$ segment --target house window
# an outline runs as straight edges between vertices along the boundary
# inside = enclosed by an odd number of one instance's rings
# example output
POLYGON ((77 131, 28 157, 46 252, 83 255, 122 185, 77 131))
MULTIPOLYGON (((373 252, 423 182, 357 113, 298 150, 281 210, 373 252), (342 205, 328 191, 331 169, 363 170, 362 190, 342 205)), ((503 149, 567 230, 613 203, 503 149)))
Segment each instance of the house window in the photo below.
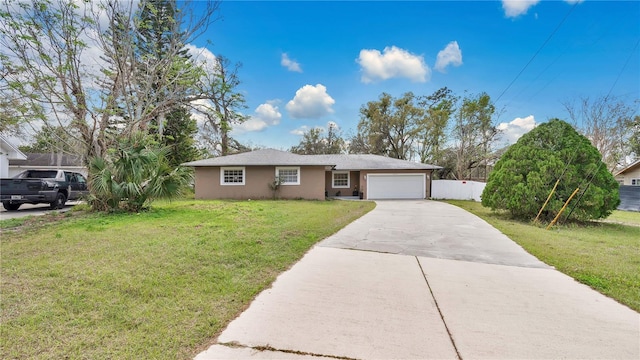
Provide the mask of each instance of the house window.
POLYGON ((347 171, 335 171, 333 172, 332 173, 332 187, 335 188, 350 188, 350 173, 347 171))
POLYGON ((300 185, 300 167, 276 167, 276 178, 280 179, 282 185, 300 185))
POLYGON ((631 185, 634 186, 640 186, 640 179, 636 178, 635 179, 631 179, 631 185))
POLYGON ((245 185, 245 167, 222 167, 220 174, 220 185, 245 185))

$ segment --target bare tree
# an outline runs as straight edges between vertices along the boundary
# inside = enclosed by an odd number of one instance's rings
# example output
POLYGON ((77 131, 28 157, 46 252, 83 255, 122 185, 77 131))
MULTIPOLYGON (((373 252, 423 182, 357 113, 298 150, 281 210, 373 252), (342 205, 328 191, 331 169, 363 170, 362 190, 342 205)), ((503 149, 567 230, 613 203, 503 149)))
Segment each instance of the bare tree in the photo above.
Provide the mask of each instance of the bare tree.
POLYGON ((635 115, 633 119, 630 119, 627 123, 627 127, 629 135, 629 150, 632 155, 634 159, 640 159, 640 115, 635 115))
POLYGON ((86 55, 88 34, 94 23, 86 9, 82 9, 71 1, 52 3, 45 1, 24 2, 5 0, 2 4, 2 16, 3 20, 0 24, 0 42, 2 67, 8 71, 1 81, 2 98, 19 100, 22 105, 20 112, 26 124, 39 129, 38 122, 49 123, 51 127, 76 128, 79 139, 85 147, 86 155, 95 155, 97 150, 93 148, 93 129, 89 124, 95 120, 93 99, 87 96, 86 82, 91 82, 91 77, 81 60, 86 55))
POLYGON ((217 2, 211 2, 199 7, 197 15, 187 10, 189 4, 183 4, 184 9, 173 14, 167 30, 169 42, 162 56, 144 56, 141 46, 151 40, 143 38, 140 29, 147 25, 138 10, 158 1, 144 0, 139 3, 110 0, 103 2, 79 2, 71 0, 3 0, 0 11, 3 20, 0 24, 0 62, 7 75, 0 79, 1 98, 20 99, 25 125, 35 129, 45 126, 69 129, 71 134, 82 147, 82 154, 87 158, 104 155, 117 137, 127 136, 139 130, 146 131, 152 119, 161 119, 174 106, 210 96, 199 91, 203 70, 183 55, 183 47, 204 31, 209 23, 216 20, 217 2))
POLYGON ((240 112, 246 108, 245 96, 236 89, 240 83, 238 73, 241 63, 231 65, 230 60, 220 55, 215 58, 212 70, 204 73, 202 82, 203 86, 201 90, 204 99, 192 108, 203 116, 205 120, 203 127, 204 139, 215 152, 222 156, 241 150, 242 146, 229 135, 234 125, 238 125, 246 121, 247 117, 240 112))
POLYGON ((602 153, 602 160, 611 172, 625 163, 625 157, 631 154, 629 147, 631 132, 628 126, 637 110, 618 98, 605 96, 592 99, 585 97, 573 102, 565 102, 564 105, 574 126, 602 153))

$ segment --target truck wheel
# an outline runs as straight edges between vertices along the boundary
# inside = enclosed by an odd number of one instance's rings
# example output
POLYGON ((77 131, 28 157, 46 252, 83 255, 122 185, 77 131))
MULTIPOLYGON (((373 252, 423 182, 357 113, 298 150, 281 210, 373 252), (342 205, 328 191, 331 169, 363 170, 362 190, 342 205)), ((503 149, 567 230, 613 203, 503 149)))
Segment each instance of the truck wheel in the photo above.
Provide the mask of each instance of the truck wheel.
POLYGON ((64 206, 66 202, 66 196, 62 193, 58 193, 55 200, 54 201, 50 203, 50 208, 51 210, 58 209, 62 209, 64 206))
POLYGON ((3 207, 8 211, 14 211, 18 210, 21 205, 22 204, 14 204, 7 202, 3 202, 3 207))

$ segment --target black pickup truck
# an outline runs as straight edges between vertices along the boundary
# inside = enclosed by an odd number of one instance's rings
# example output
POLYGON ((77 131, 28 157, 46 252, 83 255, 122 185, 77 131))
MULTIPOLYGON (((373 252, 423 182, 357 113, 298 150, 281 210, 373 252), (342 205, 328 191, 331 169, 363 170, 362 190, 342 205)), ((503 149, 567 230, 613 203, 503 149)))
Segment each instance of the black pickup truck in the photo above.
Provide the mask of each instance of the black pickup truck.
POLYGON ((82 174, 60 170, 27 170, 17 175, 13 178, 6 178, 0 179, 0 200, 7 211, 16 211, 21 205, 26 203, 31 204, 48 203, 51 209, 58 209, 63 208, 67 200, 77 200, 88 194, 87 182, 85 178, 82 174))

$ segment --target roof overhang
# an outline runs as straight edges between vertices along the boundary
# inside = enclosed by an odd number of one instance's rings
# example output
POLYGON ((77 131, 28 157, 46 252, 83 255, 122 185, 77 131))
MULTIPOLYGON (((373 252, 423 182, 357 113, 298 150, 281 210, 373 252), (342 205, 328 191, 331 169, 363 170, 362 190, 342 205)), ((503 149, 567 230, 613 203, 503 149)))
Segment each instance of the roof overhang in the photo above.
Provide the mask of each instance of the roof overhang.
POLYGON ((4 136, 0 135, 0 143, 2 150, 2 152, 7 154, 9 160, 26 160, 27 158, 28 157, 15 146, 10 142, 4 136))
POLYGON ((628 166, 615 173, 614 176, 622 175, 627 172, 630 171, 637 169, 635 168, 640 168, 640 159, 637 160, 628 166))

